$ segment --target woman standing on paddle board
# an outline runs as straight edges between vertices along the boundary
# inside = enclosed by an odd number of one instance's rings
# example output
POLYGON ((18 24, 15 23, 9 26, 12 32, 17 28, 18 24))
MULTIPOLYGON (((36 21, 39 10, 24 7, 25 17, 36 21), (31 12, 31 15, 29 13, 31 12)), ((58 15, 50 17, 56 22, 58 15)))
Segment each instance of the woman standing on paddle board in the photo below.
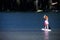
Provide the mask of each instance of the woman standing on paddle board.
POLYGON ((48 17, 47 15, 46 15, 44 15, 44 25, 45 29, 49 29, 48 24, 49 26, 48 17))

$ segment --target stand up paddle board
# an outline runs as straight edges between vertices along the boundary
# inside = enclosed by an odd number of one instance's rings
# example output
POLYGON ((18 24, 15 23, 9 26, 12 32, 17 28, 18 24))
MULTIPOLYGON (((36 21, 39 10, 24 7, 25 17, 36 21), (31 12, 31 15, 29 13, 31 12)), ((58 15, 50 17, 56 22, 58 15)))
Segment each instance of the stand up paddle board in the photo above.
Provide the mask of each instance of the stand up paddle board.
POLYGON ((43 28, 40 30, 47 31, 51 31, 51 29, 47 29, 43 28))

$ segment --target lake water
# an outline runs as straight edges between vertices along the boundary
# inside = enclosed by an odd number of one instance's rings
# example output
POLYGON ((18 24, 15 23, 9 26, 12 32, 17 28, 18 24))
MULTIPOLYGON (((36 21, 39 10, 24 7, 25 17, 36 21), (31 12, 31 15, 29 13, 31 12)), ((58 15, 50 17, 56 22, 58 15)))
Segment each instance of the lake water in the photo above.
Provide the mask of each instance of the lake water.
POLYGON ((0 40, 60 40, 60 13, 48 12, 49 13, 43 12, 43 13, 29 12, 0 12, 0 40), (43 24, 44 20, 43 19, 43 15, 45 14, 49 16, 49 26, 50 26, 52 31, 50 32, 43 31, 40 29, 44 27, 43 24))

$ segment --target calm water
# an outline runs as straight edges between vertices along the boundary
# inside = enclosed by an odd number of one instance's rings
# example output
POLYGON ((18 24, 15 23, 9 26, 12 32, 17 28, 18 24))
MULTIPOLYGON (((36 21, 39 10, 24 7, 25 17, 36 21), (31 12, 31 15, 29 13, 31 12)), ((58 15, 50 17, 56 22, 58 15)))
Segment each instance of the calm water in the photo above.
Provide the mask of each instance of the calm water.
POLYGON ((0 40, 60 40, 60 31, 56 30, 50 31, 52 32, 48 32, 42 31, 40 29, 40 32, 34 31, 30 31, 26 32, 28 31, 24 31, 16 32, 18 31, 14 32, 8 32, 10 31, 6 32, 0 32, 0 40))
POLYGON ((49 12, 51 13, 47 12, 49 13, 42 13, 30 12, 4 12, 0 13, 0 40, 60 40, 60 13, 55 13, 49 12), (43 28, 43 23, 44 19, 43 21, 43 15, 45 14, 49 16, 49 26, 50 26, 52 31, 50 32, 45 32, 40 29, 43 28))

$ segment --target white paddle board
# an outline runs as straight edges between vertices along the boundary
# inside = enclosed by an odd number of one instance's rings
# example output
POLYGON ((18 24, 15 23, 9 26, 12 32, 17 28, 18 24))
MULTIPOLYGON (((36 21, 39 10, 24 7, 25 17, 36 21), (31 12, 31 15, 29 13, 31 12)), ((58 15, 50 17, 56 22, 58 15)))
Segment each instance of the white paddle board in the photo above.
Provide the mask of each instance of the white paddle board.
POLYGON ((47 29, 43 28, 40 30, 47 31, 51 31, 51 29, 47 29))

